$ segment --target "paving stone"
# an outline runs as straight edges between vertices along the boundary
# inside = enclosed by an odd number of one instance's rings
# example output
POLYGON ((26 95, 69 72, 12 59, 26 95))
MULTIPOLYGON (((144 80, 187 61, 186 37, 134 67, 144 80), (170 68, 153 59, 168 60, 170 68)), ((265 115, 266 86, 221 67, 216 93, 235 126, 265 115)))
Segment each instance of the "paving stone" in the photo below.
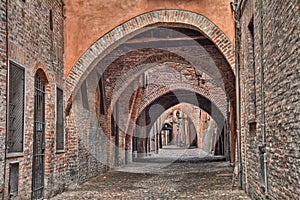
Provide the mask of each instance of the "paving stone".
MULTIPOLYGON (((136 162, 121 168, 116 169, 105 174, 97 177, 79 186, 73 190, 67 191, 51 199, 56 200, 63 199, 67 200, 82 199, 150 199, 212 199, 248 199, 244 192, 235 188, 232 190, 232 169, 228 162, 187 162, 173 162, 169 163, 163 162, 159 162, 160 159, 156 162, 145 162, 146 158, 143 162, 136 162)), ((190 156, 185 159, 192 159, 199 155, 200 149, 174 149, 162 150, 162 154, 153 156, 154 159, 159 158, 178 157, 182 157, 185 153, 190 156)))

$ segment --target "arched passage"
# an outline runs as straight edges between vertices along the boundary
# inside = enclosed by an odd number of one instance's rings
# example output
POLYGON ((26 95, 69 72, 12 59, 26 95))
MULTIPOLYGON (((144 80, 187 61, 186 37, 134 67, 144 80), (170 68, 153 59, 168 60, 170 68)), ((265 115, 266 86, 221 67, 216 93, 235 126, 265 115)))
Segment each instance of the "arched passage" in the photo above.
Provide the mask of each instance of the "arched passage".
POLYGON ((149 128, 153 125, 154 121, 166 110, 182 102, 189 103, 197 106, 202 109, 206 112, 209 113, 216 122, 220 128, 224 126, 225 118, 222 113, 217 106, 208 99, 200 94, 186 90, 174 90, 163 95, 159 97, 149 104, 145 109, 141 111, 139 116, 137 120, 137 125, 149 128), (141 122, 143 117, 145 117, 145 120, 143 124, 141 122))
MULTIPOLYGON (((80 116, 77 124, 92 124, 92 122, 100 125, 110 142, 115 141, 113 142, 117 149, 121 148, 128 149, 122 137, 127 137, 130 129, 129 121, 136 118, 132 115, 133 111, 138 114, 138 109, 142 109, 148 103, 143 103, 143 96, 145 88, 139 84, 141 83, 141 76, 149 69, 151 69, 160 64, 165 64, 172 61, 175 65, 185 65, 196 70, 194 80, 204 74, 208 74, 210 79, 205 79, 213 82, 220 88, 212 90, 217 93, 222 93, 222 98, 208 98, 210 103, 198 101, 199 102, 213 107, 213 109, 207 108, 210 114, 216 110, 221 113, 214 116, 221 127, 224 124, 226 109, 225 103, 227 98, 234 102, 234 72, 231 65, 224 56, 229 51, 222 52, 222 47, 216 46, 217 39, 206 37, 209 35, 208 30, 201 30, 192 24, 188 25, 184 22, 169 23, 155 22, 133 32, 122 39, 118 40, 108 48, 100 52, 92 46, 88 56, 89 61, 78 61, 79 68, 74 67, 67 78, 66 93, 66 97, 72 102, 69 95, 72 94, 74 99, 79 94, 78 98, 80 103, 85 108, 84 112, 80 111, 76 114, 84 117, 88 117, 92 120, 81 120, 80 116), (104 85, 104 92, 101 92, 101 100, 97 100, 101 109, 105 104, 107 108, 98 111, 99 117, 91 118, 91 114, 97 106, 94 101, 99 93, 95 95, 95 91, 99 89, 100 85, 104 85), (150 37, 154 30, 158 30, 173 35, 172 39, 165 37, 150 37), (119 113, 120 117, 112 117, 115 105, 119 105, 115 112, 119 113), (143 107, 131 100, 140 98, 143 107), (124 102, 127 102, 125 109, 128 112, 122 112, 124 102), (177 43, 178 40, 185 42, 183 47, 177 43), (132 92, 125 91, 128 87, 132 87, 132 92), (99 76, 103 84, 97 84, 99 76), (148 45, 152 48, 143 48, 148 45), (179 37, 182 32, 184 37, 179 37), (173 30, 177 35, 172 33, 173 30), (107 124, 111 124, 110 128, 107 124), (88 114, 83 114, 87 111, 88 114)), ((182 83, 176 85, 167 89, 174 90, 181 88, 189 88, 191 93, 196 92, 201 88, 198 80, 198 85, 190 86, 185 87, 182 83)), ((88 132, 91 131, 87 129, 82 132, 88 132)), ((184 67, 180 66, 178 67, 184 70, 184 67)), ((120 156, 114 156, 116 160, 120 156)), ((152 101, 153 97, 147 99, 152 101)), ((178 71, 182 72, 174 67, 172 67, 178 71)), ((187 100, 184 101, 191 103, 187 100)))
POLYGON ((149 133, 155 122, 158 117, 167 110, 172 107, 178 104, 183 102, 195 105, 202 109, 206 112, 210 114, 217 124, 219 129, 222 130, 225 124, 225 118, 222 113, 215 104, 211 102, 211 101, 200 94, 186 90, 174 90, 159 97, 152 102, 144 109, 140 113, 137 119, 136 124, 136 130, 134 136, 136 141, 138 140, 136 149, 138 150, 138 153, 145 153, 147 150, 146 141, 149 137, 149 133))

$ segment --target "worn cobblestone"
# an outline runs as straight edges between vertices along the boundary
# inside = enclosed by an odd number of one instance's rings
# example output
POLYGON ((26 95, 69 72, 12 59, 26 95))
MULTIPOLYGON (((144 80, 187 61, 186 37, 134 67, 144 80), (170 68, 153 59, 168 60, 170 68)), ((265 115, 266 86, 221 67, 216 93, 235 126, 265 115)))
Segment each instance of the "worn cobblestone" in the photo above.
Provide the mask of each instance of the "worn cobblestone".
POLYGON ((149 157, 152 162, 145 162, 146 159, 141 162, 136 162, 121 168, 114 169, 114 170, 96 177, 72 190, 70 190, 51 199, 56 200, 63 199, 67 200, 82 199, 169 199, 248 199, 243 191, 232 188, 232 169, 228 162, 195 162, 169 163, 167 159, 164 161, 158 158, 184 158, 188 159, 203 158, 209 156, 200 149, 182 149, 171 148, 161 150, 161 154, 149 157))

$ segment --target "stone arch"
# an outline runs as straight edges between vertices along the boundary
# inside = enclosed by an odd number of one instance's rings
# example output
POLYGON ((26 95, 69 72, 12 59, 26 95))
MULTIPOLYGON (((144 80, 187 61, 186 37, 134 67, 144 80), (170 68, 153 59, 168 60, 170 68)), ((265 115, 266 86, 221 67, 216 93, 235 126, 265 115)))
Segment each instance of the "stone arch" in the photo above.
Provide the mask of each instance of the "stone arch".
POLYGON ((199 14, 193 12, 181 10, 157 10, 148 12, 138 16, 118 26, 100 38, 89 48, 86 51, 79 59, 72 68, 66 78, 66 97, 69 98, 79 84, 81 79, 84 79, 87 73, 86 72, 94 68, 94 67, 101 58, 116 46, 121 43, 132 34, 137 33, 142 28, 159 23, 177 23, 192 26, 196 28, 215 44, 230 65, 233 72, 234 72, 234 47, 227 36, 211 21, 207 18, 199 14))
POLYGON ((175 54, 171 52, 163 52, 163 54, 160 54, 150 55, 144 58, 143 58, 132 66, 132 68, 122 75, 122 77, 115 82, 115 86, 113 89, 113 93, 111 99, 111 105, 114 105, 116 101, 122 93, 129 84, 131 82, 138 76, 140 75, 152 67, 154 67, 158 65, 168 61, 171 60, 174 62, 178 63, 191 65, 188 61, 178 55, 175 54))
MULTIPOLYGON (((179 104, 174 106, 170 108, 160 115, 159 118, 165 119, 171 114, 169 113, 173 113, 173 111, 180 109, 187 117, 188 118, 190 119, 190 123, 191 123, 193 129, 197 130, 199 130, 199 126, 198 129, 197 128, 197 126, 195 120, 192 119, 195 119, 192 113, 190 112, 189 111, 190 108, 187 108, 186 105, 190 105, 192 104, 185 103, 181 103, 179 104)), ((200 126, 200 123, 199 124, 200 126)), ((197 135, 196 136, 197 138, 197 135)))
MULTIPOLYGON (((184 112, 186 111, 181 110, 184 115, 185 115, 187 121, 188 120, 189 122, 188 127, 190 131, 186 132, 185 139, 184 139, 186 143, 184 144, 189 146, 193 144, 195 144, 192 146, 197 146, 197 140, 196 127, 195 120, 191 119, 193 118, 191 114, 189 113, 184 112)), ((167 116, 168 115, 167 113, 173 110, 178 110, 175 107, 179 105, 179 104, 177 105, 172 107, 167 110, 158 117, 163 117, 163 118, 167 116)), ((173 126, 168 123, 165 123, 169 125, 167 126, 173 126)), ((150 130, 154 128, 155 124, 150 129, 150 130)), ((151 137, 151 133, 147 136, 150 137, 151 137)), ((174 129, 172 130, 173 134, 174 134, 174 129)), ((163 130, 163 128, 160 129, 163 130)), ((162 124, 164 124, 163 122, 162 124)))
POLYGON ((143 116, 146 116, 145 124, 147 128, 152 127, 153 124, 155 120, 151 120, 151 118, 153 119, 157 119, 161 114, 170 108, 178 104, 183 102, 191 104, 197 106, 209 114, 215 121, 218 125, 219 127, 223 127, 223 126, 225 122, 225 118, 219 108, 212 102, 207 98, 201 94, 185 89, 175 89, 177 90, 170 91, 157 97, 151 102, 142 110, 139 111, 137 122, 136 124, 139 125, 139 118, 143 116), (159 105, 161 108, 151 110, 151 107, 155 105, 159 105), (185 95, 186 96, 183 96, 179 95, 184 91, 185 95), (174 96, 174 98, 169 98, 170 95, 174 96), (192 95, 192 98, 189 96, 192 95))
MULTIPOLYGON (((150 104, 158 98, 163 95, 173 91, 180 90, 185 90, 187 91, 196 93, 201 95, 209 100, 216 105, 221 112, 224 118, 226 115, 226 102, 222 101, 219 94, 219 96, 215 96, 215 95, 208 92, 205 88, 199 87, 184 83, 179 83, 177 84, 173 84, 166 87, 161 87, 157 88, 149 93, 149 95, 144 97, 142 102, 141 102, 139 110, 139 114, 150 104)), ((224 97, 225 100, 227 98, 226 97, 225 93, 223 93, 224 97)), ((217 92, 224 92, 221 90, 217 92)))
MULTIPOLYGON (((111 105, 115 105, 114 104, 119 97, 120 95, 131 82, 132 81, 146 71, 151 68, 172 60, 172 62, 177 63, 188 65, 194 68, 196 71, 197 67, 193 65, 187 60, 179 55, 166 51, 165 53, 163 50, 159 50, 157 54, 147 56, 136 63, 127 63, 125 64, 131 65, 131 69, 130 69, 121 76, 121 78, 117 79, 114 85, 113 92, 113 93, 110 100, 111 105)), ((223 82, 221 83, 217 82, 214 84, 218 85, 218 92, 226 93, 225 83, 223 82)), ((202 88, 192 87, 196 90, 202 88)), ((174 89, 177 87, 171 87, 174 89)), ((201 71, 204 73, 206 72, 201 71)), ((215 77, 210 77, 213 78, 215 77)))

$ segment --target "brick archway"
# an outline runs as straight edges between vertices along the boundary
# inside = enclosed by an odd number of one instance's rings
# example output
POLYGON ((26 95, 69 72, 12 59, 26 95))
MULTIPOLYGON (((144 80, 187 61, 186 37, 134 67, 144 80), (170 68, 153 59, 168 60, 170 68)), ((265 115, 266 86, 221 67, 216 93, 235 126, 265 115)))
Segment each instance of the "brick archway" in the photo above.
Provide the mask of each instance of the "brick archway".
POLYGON ((225 118, 222 113, 220 109, 211 101, 206 97, 199 93, 192 91, 188 90, 184 88, 185 89, 176 89, 165 93, 157 97, 139 112, 135 125, 144 126, 148 129, 152 126, 155 120, 164 112, 170 108, 182 102, 191 104, 197 106, 201 109, 208 113, 215 121, 219 127, 223 127, 225 122, 225 118), (145 119, 144 124, 140 124, 140 118, 144 117, 145 119), (158 104, 160 108, 156 109, 152 109, 153 105, 154 107, 158 104), (175 97, 173 98, 169 98, 169 94, 175 97), (191 94, 194 98, 190 98, 191 94), (182 94, 183 93, 186 95, 182 96, 182 94))
POLYGON ((141 29, 154 24, 161 23, 175 23, 192 26, 196 28, 215 44, 230 65, 233 72, 234 72, 234 47, 227 36, 212 22, 207 18, 199 14, 188 11, 180 10, 156 10, 138 16, 126 22, 115 28, 99 39, 85 52, 75 64, 66 78, 66 98, 69 98, 79 84, 80 80, 84 80, 87 75, 104 56, 121 43, 133 34, 138 33, 141 29))
POLYGON ((139 114, 148 106, 158 98, 164 95, 173 91, 180 90, 184 90, 190 92, 194 92, 196 96, 196 94, 198 94, 204 97, 213 103, 219 109, 225 119, 226 113, 226 102, 222 101, 221 94, 223 95, 223 99, 226 99, 226 96, 224 92, 220 89, 219 90, 219 95, 217 96, 214 94, 210 94, 208 90, 206 88, 198 87, 189 84, 183 83, 177 83, 179 84, 174 84, 164 87, 154 88, 156 89, 150 91, 148 95, 144 97, 142 102, 141 102, 139 110, 139 114))
MULTIPOLYGON (((111 87, 113 88, 111 92, 112 96, 107 97, 110 105, 114 105, 117 100, 131 82, 139 76, 148 70, 156 67, 165 63, 172 61, 172 63, 183 64, 192 67, 196 69, 197 68, 184 58, 171 52, 159 50, 155 54, 147 55, 143 55, 140 60, 135 59, 134 63, 128 61, 124 62, 126 66, 130 66, 130 68, 122 74, 121 78, 117 79, 111 87)), ((203 88, 198 85, 190 85, 181 83, 181 84, 172 85, 168 88, 174 89, 183 87, 188 88, 192 91, 200 91, 200 89, 203 94, 203 88)), ((212 86, 206 89, 206 90, 214 88, 213 90, 218 90, 214 93, 219 93, 223 95, 226 100, 226 89, 222 82, 221 84, 220 82, 215 83, 219 87, 212 86)), ((122 59, 125 59, 131 55, 124 54, 122 59)), ((106 78, 109 78, 114 75, 111 73, 108 74, 112 74, 106 78)), ((215 98, 216 102, 219 101, 218 98, 215 98)), ((206 92, 206 96, 211 95, 206 92)), ((120 67, 120 73, 123 71, 120 67)), ((231 90, 227 90, 230 97, 229 91, 231 90)), ((129 53, 135 53, 134 51, 129 53)), ((165 87, 161 89, 166 89, 165 87)), ((214 96, 214 94, 210 94, 212 95, 214 96)), ((178 70, 180 69, 175 69, 178 70)), ((213 78, 215 77, 210 77, 213 78)), ((225 107, 227 106, 222 106, 225 107)))

